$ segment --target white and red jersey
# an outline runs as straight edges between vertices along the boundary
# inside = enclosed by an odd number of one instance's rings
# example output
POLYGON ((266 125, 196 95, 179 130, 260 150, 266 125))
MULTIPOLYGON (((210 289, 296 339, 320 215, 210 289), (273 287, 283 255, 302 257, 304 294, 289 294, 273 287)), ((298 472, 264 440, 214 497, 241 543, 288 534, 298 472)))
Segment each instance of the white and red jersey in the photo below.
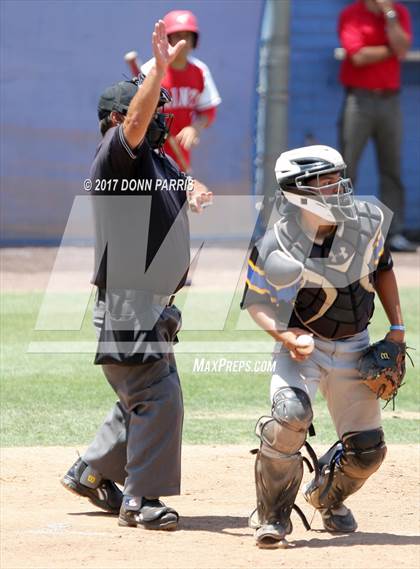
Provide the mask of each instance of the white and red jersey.
MULTIPOLYGON (((172 98, 172 102, 165 106, 165 111, 173 113, 174 117, 170 134, 175 136, 185 127, 190 125, 197 114, 207 114, 209 125, 215 117, 215 108, 220 104, 221 99, 208 67, 199 59, 189 56, 186 67, 180 70, 169 67, 162 81, 162 86, 170 91, 172 98)), ((154 57, 140 67, 142 71, 146 75, 154 63, 154 57)), ((177 158, 170 145, 167 141, 164 147, 166 153, 178 162, 177 158)), ((179 146, 187 164, 190 165, 190 152, 179 146)))

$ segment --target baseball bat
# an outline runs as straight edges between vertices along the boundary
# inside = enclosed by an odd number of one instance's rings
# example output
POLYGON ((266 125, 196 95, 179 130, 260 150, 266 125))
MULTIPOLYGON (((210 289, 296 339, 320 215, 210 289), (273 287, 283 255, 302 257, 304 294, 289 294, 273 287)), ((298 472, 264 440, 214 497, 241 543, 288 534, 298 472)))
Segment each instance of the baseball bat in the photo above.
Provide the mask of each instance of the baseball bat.
POLYGON ((181 148, 177 140, 173 136, 169 134, 167 139, 177 159, 178 164, 181 166, 182 170, 186 173, 190 173, 189 167, 182 153, 181 148))
MULTIPOLYGON (((178 163, 181 167, 184 172, 189 173, 189 167, 182 152, 181 148, 177 140, 170 134, 169 134, 167 139, 176 157, 178 163)), ((140 68, 141 64, 138 59, 138 53, 135 51, 130 51, 125 54, 124 59, 129 67, 134 76, 137 77, 141 72, 140 68)))
POLYGON ((140 64, 138 60, 138 53, 135 51, 130 51, 125 54, 124 59, 129 67, 134 77, 137 77, 141 72, 140 68, 140 64))

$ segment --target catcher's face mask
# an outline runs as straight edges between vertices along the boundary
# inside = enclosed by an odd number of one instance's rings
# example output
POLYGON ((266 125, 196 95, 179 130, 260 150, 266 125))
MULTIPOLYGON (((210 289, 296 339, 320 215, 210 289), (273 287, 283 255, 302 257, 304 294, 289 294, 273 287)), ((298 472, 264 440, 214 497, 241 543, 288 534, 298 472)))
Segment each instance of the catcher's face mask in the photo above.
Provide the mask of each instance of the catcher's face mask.
POLYGON ((283 193, 291 203, 308 210, 325 219, 332 222, 351 220, 357 219, 356 209, 354 203, 352 181, 348 178, 342 177, 343 172, 338 172, 334 169, 329 170, 324 170, 315 175, 310 177, 303 175, 295 177, 295 186, 283 189, 283 193))

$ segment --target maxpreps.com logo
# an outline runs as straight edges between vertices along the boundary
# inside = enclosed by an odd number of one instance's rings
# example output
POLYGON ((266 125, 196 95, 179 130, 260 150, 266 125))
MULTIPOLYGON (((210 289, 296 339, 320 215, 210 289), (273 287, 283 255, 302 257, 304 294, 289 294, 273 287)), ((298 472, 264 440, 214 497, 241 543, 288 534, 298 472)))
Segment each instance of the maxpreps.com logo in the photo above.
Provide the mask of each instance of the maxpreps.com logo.
POLYGON ((248 372, 257 373, 274 373, 276 366, 276 362, 272 360, 255 360, 257 361, 238 359, 234 360, 230 360, 226 358, 211 359, 203 358, 195 358, 193 365, 193 373, 219 373, 223 372, 236 373, 248 372))

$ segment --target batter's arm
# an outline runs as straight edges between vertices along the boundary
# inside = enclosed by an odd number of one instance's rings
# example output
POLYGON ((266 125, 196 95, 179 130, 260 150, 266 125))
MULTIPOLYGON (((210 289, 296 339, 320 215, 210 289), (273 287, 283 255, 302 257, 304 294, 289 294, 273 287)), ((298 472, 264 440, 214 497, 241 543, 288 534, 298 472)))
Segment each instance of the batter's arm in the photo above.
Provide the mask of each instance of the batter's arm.
POLYGON ((191 125, 185 127, 177 134, 176 139, 186 150, 190 150, 193 145, 197 145, 200 141, 200 137, 202 130, 208 128, 214 120, 216 115, 216 107, 214 107, 204 111, 197 111, 191 125))
POLYGON ((185 127, 176 135, 176 139, 186 150, 190 150, 192 146, 199 144, 201 131, 208 126, 208 120, 207 116, 203 115, 197 115, 191 125, 185 127))
POLYGON ((277 321, 274 310, 267 304, 251 304, 247 309, 250 315, 256 323, 278 342, 281 342, 289 351, 292 358, 298 361, 303 361, 308 358, 310 354, 303 355, 297 351, 297 346, 296 341, 299 335, 307 335, 308 332, 299 328, 288 328, 284 329, 284 326, 277 321))

